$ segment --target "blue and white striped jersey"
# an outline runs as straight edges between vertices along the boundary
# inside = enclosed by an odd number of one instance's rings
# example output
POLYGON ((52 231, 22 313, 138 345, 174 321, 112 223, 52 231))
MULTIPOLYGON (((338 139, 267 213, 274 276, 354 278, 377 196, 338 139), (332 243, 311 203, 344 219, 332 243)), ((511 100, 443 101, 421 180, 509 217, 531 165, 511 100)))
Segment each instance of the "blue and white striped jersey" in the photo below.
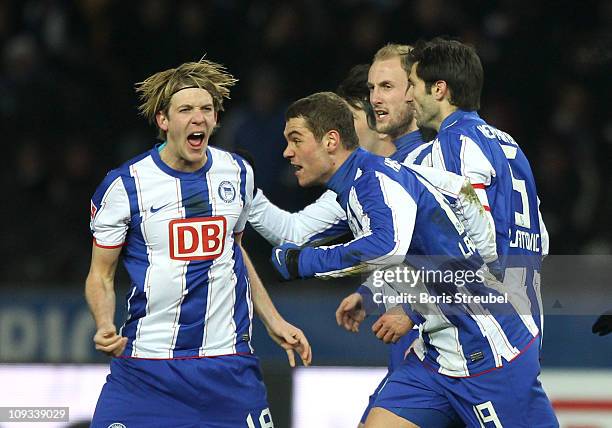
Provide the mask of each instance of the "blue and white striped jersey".
POLYGON ((165 359, 209 356, 253 352, 250 344, 253 308, 247 272, 239 246, 234 242, 234 234, 242 232, 246 223, 253 190, 253 173, 251 167, 239 156, 208 146, 206 164, 198 171, 190 173, 173 170, 160 159, 161 145, 109 172, 93 196, 91 229, 96 245, 103 247, 123 247, 123 261, 131 280, 131 286, 127 296, 127 318, 120 334, 129 338, 124 356, 165 359))
MULTIPOLYGON (((254 198, 249 217, 249 224, 273 245, 277 245, 289 242, 301 245, 318 241, 327 237, 341 235, 349 231, 346 214, 336 200, 337 194, 331 190, 325 191, 320 198, 297 213, 290 213, 276 206, 266 198, 260 189, 254 198)), ((431 154, 432 142, 424 143, 420 131, 414 131, 395 140, 396 152, 389 158, 408 165, 446 197, 453 206, 456 215, 460 218, 479 252, 488 263, 497 259, 495 241, 490 224, 482 212, 481 204, 465 192, 465 178, 452 173, 431 168, 431 154)), ((390 355, 389 366, 391 370, 400 364, 408 347, 414 339, 414 335, 408 334, 391 346, 392 351, 390 355)), ((371 285, 371 281, 366 281, 364 287, 360 287, 364 300, 365 307, 376 306, 372 299, 374 290, 371 285), (371 292, 366 291, 369 285, 371 292)), ((390 288, 385 289, 390 294, 396 292, 390 288)), ((376 310, 386 310, 379 305, 376 310)))
MULTIPOLYGON (((299 273, 301 277, 337 277, 385 267, 403 262, 418 270, 432 272, 478 272, 484 263, 464 227, 442 194, 418 176, 417 172, 392 160, 370 154, 361 149, 356 149, 328 182, 328 187, 337 193, 339 203, 345 210, 354 239, 348 243, 333 246, 302 249, 299 258, 299 273)), ((423 338, 427 348, 426 359, 442 373, 453 376, 469 376, 501 365, 517 356, 538 334, 527 328, 511 302, 469 304, 441 301, 432 305, 419 306, 412 305, 406 310, 414 321, 422 325, 423 338)), ((465 283, 463 293, 474 295, 490 295, 501 296, 501 284, 492 279, 482 282, 465 283)), ((459 285, 452 279, 425 281, 426 293, 432 296, 457 293, 459 285)))
POLYGON ((433 167, 457 173, 469 178, 485 208, 490 211, 495 229, 497 251, 505 274, 504 284, 517 290, 526 290, 529 300, 526 312, 531 312, 541 328, 542 318, 540 286, 540 274, 542 257, 548 253, 548 236, 539 209, 539 201, 534 178, 529 162, 520 147, 510 135, 487 124, 477 113, 457 110, 442 122, 439 133, 433 144, 431 158, 433 167))
POLYGON ((418 165, 431 166, 430 163, 432 142, 424 142, 420 131, 416 130, 401 137, 394 141, 394 145, 396 146, 396 151, 390 158, 398 162, 410 165, 418 165))

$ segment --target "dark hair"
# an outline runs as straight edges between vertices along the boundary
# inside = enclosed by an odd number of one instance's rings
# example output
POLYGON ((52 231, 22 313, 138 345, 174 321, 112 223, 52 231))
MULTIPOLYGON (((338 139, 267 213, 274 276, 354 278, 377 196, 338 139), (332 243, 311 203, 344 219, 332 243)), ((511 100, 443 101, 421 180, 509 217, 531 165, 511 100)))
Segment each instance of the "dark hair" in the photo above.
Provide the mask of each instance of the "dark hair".
POLYGON ((450 90, 450 103, 463 110, 470 111, 478 110, 480 106, 480 99, 483 83, 483 69, 479 58, 474 48, 458 41, 440 38, 436 38, 430 41, 419 41, 413 50, 409 53, 406 61, 410 64, 418 63, 416 69, 417 76, 425 81, 427 93, 430 93, 432 85, 437 81, 444 80, 450 90))
POLYGON ((360 64, 351 68, 347 76, 339 85, 335 92, 341 97, 353 108, 357 110, 362 110, 365 112, 369 127, 375 130, 375 118, 374 111, 369 100, 369 89, 367 85, 370 64, 360 64))
POLYGON ((343 147, 349 150, 357 148, 359 143, 354 126, 353 116, 347 103, 340 97, 336 94, 331 92, 319 92, 298 100, 291 104, 288 108, 285 114, 285 120, 288 121, 293 118, 304 118, 306 126, 313 134, 317 140, 321 140, 325 134, 331 130, 338 131, 343 147))

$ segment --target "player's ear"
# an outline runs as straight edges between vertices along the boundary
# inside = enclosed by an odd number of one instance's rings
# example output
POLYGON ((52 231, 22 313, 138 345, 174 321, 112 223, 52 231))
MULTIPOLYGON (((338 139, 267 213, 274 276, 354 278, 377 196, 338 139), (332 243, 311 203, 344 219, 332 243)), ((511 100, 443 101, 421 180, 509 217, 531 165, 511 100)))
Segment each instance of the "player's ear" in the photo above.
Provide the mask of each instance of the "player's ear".
POLYGON ((324 143, 328 152, 328 153, 332 153, 336 151, 341 144, 339 132, 336 130, 329 130, 324 137, 324 143))
POLYGON ((168 130, 168 119, 166 113, 163 111, 159 111, 156 115, 156 121, 157 125, 162 131, 167 132, 168 130))
POLYGON ((434 97, 435 101, 440 101, 446 98, 450 101, 450 89, 447 84, 445 80, 439 80, 432 84, 431 88, 431 92, 434 97))

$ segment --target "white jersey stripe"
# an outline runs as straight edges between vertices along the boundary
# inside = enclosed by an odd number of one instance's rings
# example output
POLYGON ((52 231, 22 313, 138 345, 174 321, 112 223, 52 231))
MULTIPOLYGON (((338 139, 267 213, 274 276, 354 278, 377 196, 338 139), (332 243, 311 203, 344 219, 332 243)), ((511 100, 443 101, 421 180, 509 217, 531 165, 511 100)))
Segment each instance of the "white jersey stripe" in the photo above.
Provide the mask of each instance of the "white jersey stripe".
POLYGON ((378 265, 383 264, 398 254, 406 254, 412 238, 417 209, 413 199, 399 183, 390 179, 389 177, 377 171, 375 176, 378 178, 385 203, 390 210, 392 215, 392 222, 394 229, 394 237, 396 244, 394 248, 386 255, 370 261, 367 263, 378 265), (410 201, 409 205, 404 205, 405 201, 410 201))

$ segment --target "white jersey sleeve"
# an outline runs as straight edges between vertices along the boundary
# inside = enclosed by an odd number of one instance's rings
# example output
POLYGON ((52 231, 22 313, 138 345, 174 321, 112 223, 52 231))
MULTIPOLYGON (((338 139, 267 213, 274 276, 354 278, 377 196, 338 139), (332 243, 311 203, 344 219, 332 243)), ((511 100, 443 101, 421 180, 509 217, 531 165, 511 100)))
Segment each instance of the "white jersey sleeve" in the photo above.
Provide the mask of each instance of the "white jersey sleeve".
POLYGON ((336 229, 336 234, 340 234, 339 228, 349 230, 346 224, 346 214, 336 200, 336 193, 330 190, 326 191, 314 202, 298 212, 292 213, 282 209, 271 202, 259 188, 253 200, 249 216, 249 222, 254 229, 269 242, 273 245, 277 245, 285 243, 293 243, 299 245, 303 245, 322 234, 331 233, 336 229))
POLYGON ((495 230, 495 224, 492 216, 490 213, 490 205, 485 188, 490 185, 493 179, 496 175, 496 171, 476 142, 469 137, 460 133, 448 132, 443 135, 439 135, 433 143, 431 161, 434 168, 452 172, 468 178, 473 186, 478 197, 485 210, 492 228, 495 230))
POLYGON ((243 204, 243 209, 237 222, 234 227, 234 233, 239 233, 243 231, 249 218, 253 203, 254 178, 254 174, 252 168, 249 163, 239 158, 235 161, 242 162, 244 167, 246 171, 245 178, 245 194, 243 204))
POLYGON ((96 245, 105 248, 112 248, 120 246, 124 243, 128 228, 130 219, 130 206, 127 192, 124 186, 121 176, 115 175, 111 172, 99 187, 93 197, 91 203, 91 215, 90 228, 94 238, 96 245))

